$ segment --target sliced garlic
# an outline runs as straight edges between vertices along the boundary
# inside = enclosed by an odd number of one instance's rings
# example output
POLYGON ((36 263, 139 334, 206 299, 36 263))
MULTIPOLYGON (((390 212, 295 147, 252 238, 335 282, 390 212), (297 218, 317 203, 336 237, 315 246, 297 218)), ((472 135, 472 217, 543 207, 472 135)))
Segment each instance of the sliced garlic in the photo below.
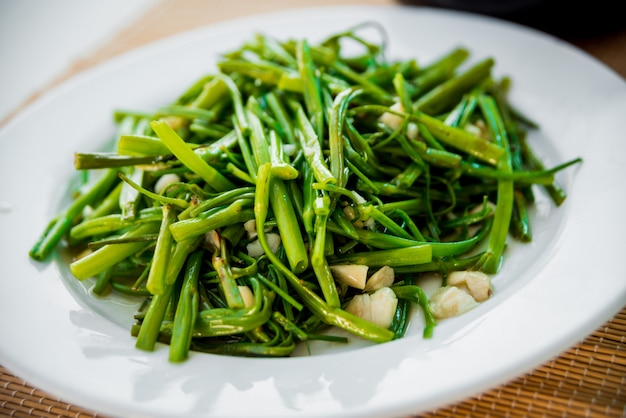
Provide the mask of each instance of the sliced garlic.
MULTIPOLYGON (((250 219, 243 224, 245 230, 247 234, 248 239, 253 239, 257 237, 258 233, 255 219, 250 219)), ((269 232, 273 229, 272 228, 271 226, 266 226, 264 230, 265 232, 269 232)))
POLYGON ((366 279, 367 279, 368 266, 364 265, 348 264, 344 265, 336 265, 330 266, 331 271, 335 279, 347 285, 361 290, 365 288, 366 279))
POLYGON ((155 193, 160 194, 170 185, 181 181, 180 177, 176 174, 172 173, 168 173, 161 176, 159 178, 156 182, 154 188, 155 193))
POLYGON ((217 251, 218 253, 221 249, 221 241, 219 233, 215 230, 210 230, 204 234, 204 246, 212 251, 217 251))
POLYGON ((371 294, 362 294, 354 296, 352 300, 347 305, 345 310, 361 318, 384 328, 389 328, 393 320, 397 307, 398 300, 394 292, 388 287, 384 287, 371 294))
POLYGON ((479 127, 473 124, 469 123, 468 123, 464 126, 464 130, 469 133, 475 136, 480 137, 481 137, 481 133, 482 133, 479 127))
MULTIPOLYGON (((390 129, 395 130, 401 126, 404 121, 404 117, 401 116, 394 113, 389 112, 385 112, 379 117, 379 121, 389 127, 390 129)), ((392 105, 389 109, 393 111, 403 113, 404 109, 402 103, 397 102, 392 105)))
POLYGON ((470 295, 478 302, 482 302, 488 299, 492 292, 491 285, 490 276, 482 272, 476 271, 454 271, 447 276, 447 284, 451 286, 458 286, 456 287, 466 286, 470 295))
POLYGON ((414 140, 417 140, 419 137, 419 130, 416 124, 411 122, 407 125, 406 134, 407 138, 414 140))
POLYGON ((394 269, 389 266, 384 266, 379 269, 367 279, 364 290, 369 292, 374 291, 380 289, 384 287, 388 287, 392 285, 395 279, 394 269))
POLYGON ((252 239, 257 237, 256 223, 255 219, 251 219, 251 220, 246 221, 243 225, 248 237, 248 239, 252 239))
POLYGON ((261 244, 258 240, 254 240, 246 245, 246 249, 248 254, 250 257, 257 258, 264 254, 264 251, 261 245, 261 244))
POLYGON ((474 298, 478 302, 482 302, 488 299, 492 292, 490 280, 489 276, 483 273, 470 275, 466 280, 466 284, 469 290, 469 292, 474 298))
MULTIPOLYGON (((265 253, 258 239, 247 244, 246 248, 247 252, 250 257, 257 258, 265 253)), ((267 233, 266 237, 268 245, 272 253, 276 253, 281 244, 281 239, 279 234, 275 233, 267 233)))
POLYGON ((488 141, 492 141, 490 133, 485 123, 481 118, 473 123, 468 123, 464 126, 464 130, 469 133, 477 137, 484 139, 488 141))
POLYGON ((278 250, 281 244, 281 238, 279 234, 277 233, 267 233, 266 236, 267 241, 269 247, 272 252, 272 253, 276 253, 278 250))
MULTIPOLYGON (((385 112, 379 117, 379 121, 389 127, 390 129, 395 130, 401 127, 404 121, 404 117, 391 112, 385 112)), ((418 139, 419 135, 419 131, 417 125, 412 122, 407 124, 405 135, 410 139, 414 140, 418 139)), ((401 113, 405 112, 404 106, 399 102, 397 102, 390 106, 390 110, 401 113)))
POLYGON ((479 304, 470 294, 455 286, 444 286, 439 288, 431 295, 429 303, 430 310, 436 318, 441 319, 448 318, 462 314, 478 306, 479 304))
POLYGON ((398 301, 394 291, 388 287, 383 287, 370 295, 370 304, 371 308, 370 313, 370 321, 384 328, 390 327, 396 312, 398 301))
POLYGON ((253 293, 251 289, 247 286, 238 286, 238 289, 243 300, 245 307, 250 307, 254 306, 255 302, 255 298, 253 293))

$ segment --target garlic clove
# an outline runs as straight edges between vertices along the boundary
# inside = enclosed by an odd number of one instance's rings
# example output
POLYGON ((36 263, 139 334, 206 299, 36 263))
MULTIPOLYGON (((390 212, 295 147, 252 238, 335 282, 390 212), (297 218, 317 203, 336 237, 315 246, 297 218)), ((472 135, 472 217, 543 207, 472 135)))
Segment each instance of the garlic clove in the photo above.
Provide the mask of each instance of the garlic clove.
POLYGON ((384 328, 389 328, 394 318, 398 303, 397 298, 393 290, 388 287, 384 287, 379 289, 370 295, 370 322, 371 322, 384 328))
POLYGON ((436 318, 441 319, 457 316, 470 310, 479 305, 479 304, 470 294, 455 286, 444 286, 439 288, 431 295, 429 303, 430 310, 436 318))
POLYGON ((168 173, 163 175, 159 177, 154 186, 154 190, 156 194, 160 194, 169 186, 173 184, 181 181, 181 177, 176 174, 172 173, 168 173))
POLYGON ((371 294, 366 293, 354 296, 345 309, 348 312, 379 326, 386 328, 390 327, 396 312, 398 301, 394 291, 387 287, 384 287, 371 294))
MULTIPOLYGON (((395 130, 399 128, 404 122, 404 117, 401 116, 394 113, 389 112, 385 112, 380 116, 379 121, 389 127, 390 129, 395 130)), ((398 112, 404 112, 404 108, 402 103, 398 102, 390 106, 390 110, 398 112)))
POLYGON ((377 290, 384 287, 388 287, 392 285, 395 279, 394 269, 389 266, 384 266, 379 269, 367 279, 364 290, 369 292, 377 290))
POLYGON ((488 299, 492 292, 490 276, 480 271, 454 271, 447 276, 447 283, 449 286, 466 287, 471 295, 478 302, 482 302, 488 299))
MULTIPOLYGON (((250 257, 257 258, 265 253, 258 239, 257 239, 247 244, 246 248, 247 252, 250 257)), ((267 242, 270 249, 274 255, 277 251, 281 244, 281 239, 279 234, 275 233, 267 233, 266 236, 267 242)))
POLYGON ((466 280, 466 284, 469 290, 469 292, 474 298, 478 302, 482 302, 488 299, 492 292, 490 280, 490 277, 483 273, 475 272, 480 274, 477 274, 470 275, 466 280))
POLYGON ((255 302, 255 298, 253 293, 251 289, 247 286, 238 286, 238 289, 242 298, 245 307, 250 307, 254 306, 255 302))
POLYGON ((336 265, 330 266, 331 271, 335 279, 351 287, 359 289, 364 289, 367 277, 368 266, 364 265, 347 264, 345 265, 336 265))
POLYGON ((220 252, 221 248, 221 238, 219 234, 216 230, 209 230, 204 235, 204 246, 214 252, 220 252))

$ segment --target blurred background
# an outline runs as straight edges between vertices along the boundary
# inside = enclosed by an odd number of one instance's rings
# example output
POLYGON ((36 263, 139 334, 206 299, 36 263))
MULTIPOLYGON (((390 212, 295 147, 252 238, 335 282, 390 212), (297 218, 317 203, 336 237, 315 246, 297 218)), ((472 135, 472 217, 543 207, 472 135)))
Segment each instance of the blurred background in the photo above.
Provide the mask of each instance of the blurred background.
POLYGON ((157 0, 108 0, 104 1, 78 0, 0 0, 0 93, 0 121, 4 120, 14 109, 36 92, 42 89, 66 71, 72 62, 86 56, 92 51, 107 42, 111 36, 138 18, 157 2, 157 0))
POLYGON ((562 38, 597 57, 626 78, 626 20, 619 9, 621 2, 606 0, 579 2, 556 0, 291 0, 56 0, 0 0, 0 125, 26 103, 48 88, 81 70, 138 46, 184 30, 240 16, 289 8, 344 4, 367 4, 424 6, 453 9, 488 15, 526 25, 562 38), (153 27, 149 24, 151 19, 159 20, 160 24, 153 27))
MULTIPOLYGON (((612 0, 582 1, 582 2, 559 0, 431 0, 426 2, 438 7, 451 8, 495 16, 533 27, 560 37, 575 38, 580 38, 610 33, 626 27, 626 20, 621 12, 620 2, 612 0)), ((405 0, 404 4, 411 4, 411 0, 405 0)))

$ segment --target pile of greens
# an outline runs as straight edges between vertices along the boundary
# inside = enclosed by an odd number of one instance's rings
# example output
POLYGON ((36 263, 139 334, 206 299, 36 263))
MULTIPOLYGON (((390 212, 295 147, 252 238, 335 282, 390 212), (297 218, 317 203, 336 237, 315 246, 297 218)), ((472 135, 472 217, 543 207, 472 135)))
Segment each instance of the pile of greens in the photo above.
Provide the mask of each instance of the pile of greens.
POLYGON ((553 176, 579 159, 546 170, 526 141, 526 131, 538 127, 506 101, 511 80, 493 78, 494 59, 488 58, 468 66, 469 51, 459 47, 424 65, 415 59, 390 61, 384 57, 384 43, 369 42, 357 34, 365 24, 336 34, 313 46, 305 39, 281 41, 259 34, 236 50, 222 55, 216 71, 196 81, 173 102, 152 112, 115 111, 117 130, 113 152, 75 154, 75 167, 86 175, 70 207, 53 219, 29 254, 42 261, 62 242, 76 255, 69 267, 78 281, 95 277, 94 294, 121 293, 144 299, 132 330, 138 349, 153 350, 157 342, 170 344, 170 361, 183 361, 191 350, 232 355, 289 356, 298 344, 314 340, 348 341, 323 332, 331 325, 380 344, 404 336, 412 307, 417 305, 425 320, 424 337, 430 337, 436 322, 429 308, 427 295, 415 283, 422 273, 446 273, 457 270, 478 270, 492 275, 498 271, 509 239, 531 241, 529 214, 536 190, 544 188, 558 207, 567 196, 553 176), (392 289, 399 301, 391 326, 386 329, 342 309, 361 290, 334 278, 332 266, 348 264, 366 265, 371 273, 385 265, 394 269, 392 289), (346 43, 359 53, 345 54, 346 43))

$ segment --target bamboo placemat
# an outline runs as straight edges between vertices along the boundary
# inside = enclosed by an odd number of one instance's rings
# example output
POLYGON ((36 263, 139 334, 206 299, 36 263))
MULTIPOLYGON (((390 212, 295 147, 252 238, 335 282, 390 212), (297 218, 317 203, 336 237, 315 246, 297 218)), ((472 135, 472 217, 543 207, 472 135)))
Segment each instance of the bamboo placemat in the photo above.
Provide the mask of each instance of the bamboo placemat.
MULTIPOLYGON (((584 340, 557 357, 532 371, 506 384, 460 402, 420 415, 421 418, 494 417, 564 417, 617 418, 626 416, 626 307, 584 340)), ((0 366, 0 415, 19 417, 67 417, 84 418, 105 416, 82 408, 68 404, 38 389, 32 387, 0 366)))
MULTIPOLYGON (((444 417, 626 417, 626 307, 589 336, 554 359, 504 385, 494 388, 479 395, 419 416, 425 418, 444 417)), ((111 41, 90 55, 78 60, 60 77, 44 89, 31 97, 24 105, 31 102, 54 86, 82 71, 124 52, 167 36, 208 24, 246 15, 297 7, 335 5, 337 0, 267 0, 263 1, 203 0, 163 0, 141 18, 115 36, 111 41)), ((103 415, 68 403, 32 386, 0 365, 0 416, 25 417, 103 417, 103 415)), ((626 30, 596 36, 567 40, 593 55, 626 79, 626 30)), ((341 4, 363 4, 390 5, 396 3, 392 0, 342 0, 341 4)), ((404 2, 418 6, 426 2, 404 2)))

